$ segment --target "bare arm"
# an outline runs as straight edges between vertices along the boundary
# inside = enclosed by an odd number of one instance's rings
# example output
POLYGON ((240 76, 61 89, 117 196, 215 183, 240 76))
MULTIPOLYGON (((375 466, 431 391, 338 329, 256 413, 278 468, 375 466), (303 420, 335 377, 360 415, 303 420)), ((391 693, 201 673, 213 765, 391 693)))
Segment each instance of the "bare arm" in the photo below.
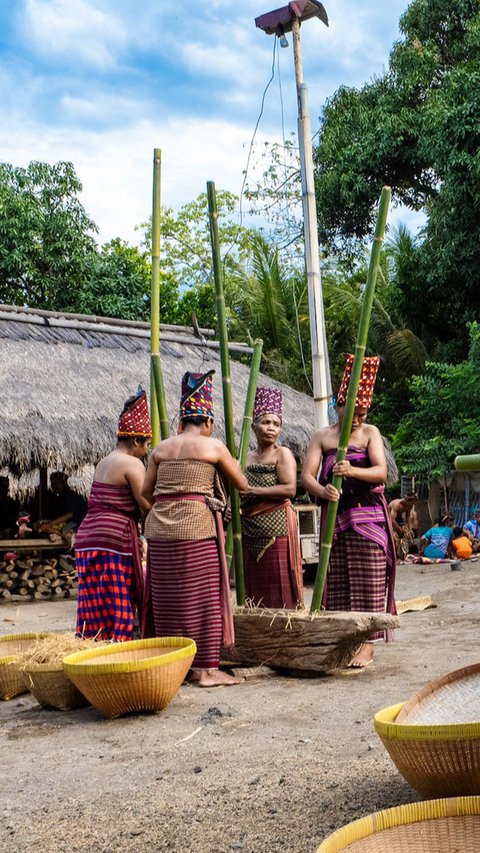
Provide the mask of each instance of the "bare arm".
POLYGON ((39 532, 43 532, 52 533, 58 532, 55 527, 56 525, 63 524, 69 521, 73 518, 73 512, 69 512, 55 519, 46 521, 40 524, 37 528, 39 532))
POLYGON ((241 491, 246 491, 248 488, 248 482, 246 477, 243 473, 238 462, 233 458, 225 445, 220 444, 217 464, 222 472, 235 488, 241 491))
POLYGON ((286 448, 281 448, 276 469, 278 482, 275 486, 263 487, 257 487, 249 486, 246 492, 249 496, 254 496, 270 498, 293 498, 296 493, 297 471, 295 459, 292 453, 286 448))
POLYGON ((157 478, 158 462, 155 458, 155 453, 152 453, 150 457, 147 469, 144 475, 143 484, 141 491, 142 500, 148 502, 150 508, 154 502, 154 490, 157 478))
POLYGON ((145 472, 144 466, 139 459, 132 459, 132 463, 125 472, 125 476, 127 483, 130 488, 134 498, 139 507, 144 513, 148 513, 150 510, 153 502, 143 496, 142 491, 145 472))
POLYGON ((401 526, 397 523, 396 519, 397 513, 397 507, 398 505, 396 499, 389 504, 390 518, 393 528, 397 533, 401 534, 402 530, 401 526))
POLYGON ((321 439, 321 433, 319 430, 312 438, 309 444, 301 476, 301 483, 306 490, 312 495, 324 499, 334 501, 338 500, 340 495, 338 491, 333 485, 329 484, 325 487, 317 482, 317 478, 323 455, 321 439))

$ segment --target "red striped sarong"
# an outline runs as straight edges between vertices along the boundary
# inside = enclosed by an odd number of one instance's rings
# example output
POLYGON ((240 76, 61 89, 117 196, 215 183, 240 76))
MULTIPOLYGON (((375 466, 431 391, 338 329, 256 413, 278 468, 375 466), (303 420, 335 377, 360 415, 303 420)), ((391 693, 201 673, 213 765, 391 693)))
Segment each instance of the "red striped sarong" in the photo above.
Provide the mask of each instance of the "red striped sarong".
POLYGON ((303 583, 302 560, 298 535, 298 521, 290 500, 280 502, 264 501, 247 509, 242 508, 242 517, 262 515, 284 509, 286 513, 288 536, 276 536, 274 543, 270 545, 259 559, 251 554, 244 538, 243 543, 245 586, 246 596, 254 606, 278 609, 294 609, 303 604, 303 583))
POLYGON ((142 615, 143 582, 137 522, 139 510, 129 486, 106 484, 94 480, 88 503, 88 512, 78 531, 75 546, 75 555, 79 578, 77 616, 77 633, 87 637, 95 637, 100 632, 102 639, 130 640, 133 636, 134 606, 138 607, 140 620, 142 615))
POLYGON ((220 567, 217 540, 211 538, 202 540, 169 541, 156 539, 149 539, 147 573, 150 583, 155 636, 182 636, 194 639, 198 647, 192 666, 197 669, 218 669, 222 634, 222 620, 220 594, 220 567))

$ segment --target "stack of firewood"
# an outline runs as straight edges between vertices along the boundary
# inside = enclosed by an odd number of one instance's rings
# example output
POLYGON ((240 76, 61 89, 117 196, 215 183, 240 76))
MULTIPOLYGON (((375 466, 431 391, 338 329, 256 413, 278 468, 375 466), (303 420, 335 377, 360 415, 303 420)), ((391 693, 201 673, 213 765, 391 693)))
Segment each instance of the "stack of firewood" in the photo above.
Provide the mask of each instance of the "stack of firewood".
POLYGON ((61 598, 76 596, 78 585, 77 575, 73 558, 31 556, 27 557, 0 561, 0 598, 15 601, 20 600, 50 598, 56 597, 61 598))

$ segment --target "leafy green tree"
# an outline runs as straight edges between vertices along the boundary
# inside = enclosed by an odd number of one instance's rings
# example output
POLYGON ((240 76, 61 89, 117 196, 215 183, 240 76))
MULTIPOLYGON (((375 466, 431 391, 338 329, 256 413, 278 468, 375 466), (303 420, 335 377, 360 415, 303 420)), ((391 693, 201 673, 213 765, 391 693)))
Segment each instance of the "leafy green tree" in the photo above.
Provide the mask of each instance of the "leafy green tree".
MULTIPOLYGON (((81 313, 148 321, 150 313, 151 269, 150 260, 144 251, 135 246, 131 246, 120 238, 116 238, 103 245, 97 256, 89 277, 84 280, 78 290, 72 294, 72 301, 65 309, 81 313)), ((164 274, 161 280, 161 314, 175 317, 178 300, 178 289, 172 276, 164 274)))
POLYGON ((480 324, 473 321, 469 326, 470 347, 468 360, 455 364, 433 362, 427 363, 425 374, 412 380, 410 388, 413 410, 400 421, 394 437, 393 445, 397 462, 404 472, 414 474, 427 474, 433 477, 445 474, 451 469, 455 455, 477 452, 480 446, 480 398, 478 391, 480 384, 480 324))
POLYGON ((71 163, 61 162, 54 165, 32 161, 27 168, 15 167, 7 163, 0 163, 0 300, 7 303, 24 304, 37 308, 62 310, 89 277, 96 260, 95 224, 87 215, 78 198, 82 186, 71 163))
POLYGON ((320 140, 316 153, 317 199, 321 216, 321 240, 343 256, 354 257, 359 245, 372 230, 376 205, 382 184, 391 184, 394 198, 414 210, 424 209, 428 219, 423 240, 415 249, 415 263, 405 277, 399 276, 398 283, 409 303, 428 326, 430 338, 443 347, 443 355, 466 355, 465 321, 472 318, 480 305, 480 186, 478 178, 480 170, 480 72, 478 62, 480 43, 480 13, 478 0, 413 0, 400 21, 401 38, 393 47, 387 72, 358 90, 342 87, 328 102, 322 114, 320 140))

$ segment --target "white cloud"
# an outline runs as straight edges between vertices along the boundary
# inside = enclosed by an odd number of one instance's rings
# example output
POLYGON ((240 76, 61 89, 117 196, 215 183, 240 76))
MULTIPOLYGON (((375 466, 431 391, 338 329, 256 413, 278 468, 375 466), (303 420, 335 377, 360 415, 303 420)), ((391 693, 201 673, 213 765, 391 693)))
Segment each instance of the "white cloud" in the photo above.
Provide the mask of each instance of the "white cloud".
POLYGON ((127 42, 127 31, 119 18, 112 14, 108 14, 86 0, 26 0, 24 16, 22 15, 22 28, 29 37, 29 43, 43 55, 49 57, 63 57, 73 64, 76 60, 101 69, 109 68, 115 64, 118 52, 127 42))

